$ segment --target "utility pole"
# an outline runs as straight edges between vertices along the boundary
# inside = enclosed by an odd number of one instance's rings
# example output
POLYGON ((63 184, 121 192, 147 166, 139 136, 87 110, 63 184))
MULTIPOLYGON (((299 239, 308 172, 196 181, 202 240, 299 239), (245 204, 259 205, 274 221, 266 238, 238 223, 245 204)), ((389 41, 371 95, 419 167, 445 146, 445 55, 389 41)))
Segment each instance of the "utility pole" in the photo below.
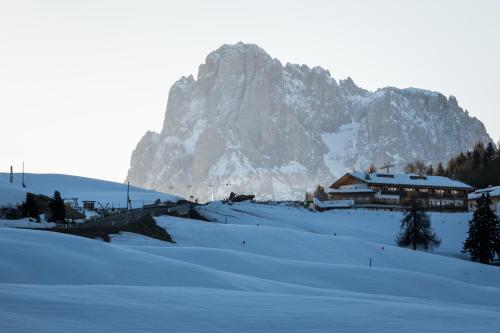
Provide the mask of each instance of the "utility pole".
POLYGON ((126 226, 128 225, 129 213, 129 206, 131 206, 130 203, 129 189, 130 187, 129 182, 127 182, 127 201, 125 222, 126 226))
POLYGON ((14 180, 13 171, 13 166, 10 166, 10 183, 12 184, 14 180))

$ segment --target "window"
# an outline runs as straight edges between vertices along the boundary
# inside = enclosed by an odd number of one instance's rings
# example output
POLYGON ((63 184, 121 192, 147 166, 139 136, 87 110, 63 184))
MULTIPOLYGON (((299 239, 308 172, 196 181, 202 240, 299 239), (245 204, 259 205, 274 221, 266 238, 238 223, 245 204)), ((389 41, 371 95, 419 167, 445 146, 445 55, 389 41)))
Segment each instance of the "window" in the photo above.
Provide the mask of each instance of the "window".
POLYGON ((440 200, 432 199, 429 201, 429 205, 434 208, 438 208, 442 205, 441 204, 440 200))

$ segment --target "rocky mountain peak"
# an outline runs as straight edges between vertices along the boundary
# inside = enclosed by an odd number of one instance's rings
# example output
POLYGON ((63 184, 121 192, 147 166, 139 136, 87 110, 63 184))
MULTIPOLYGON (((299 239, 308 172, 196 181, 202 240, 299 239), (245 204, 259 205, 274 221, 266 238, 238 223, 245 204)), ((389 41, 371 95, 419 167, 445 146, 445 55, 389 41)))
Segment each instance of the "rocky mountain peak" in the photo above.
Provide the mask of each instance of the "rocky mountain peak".
POLYGON ((197 196, 204 201, 209 190, 208 184, 214 184, 215 196, 227 195, 229 190, 256 194, 260 199, 298 199, 317 184, 330 182, 344 172, 354 169, 362 170, 372 163, 379 165, 387 161, 402 163, 417 158, 433 162, 446 161, 450 155, 468 149, 477 141, 491 141, 481 122, 468 116, 459 106, 454 96, 448 99, 439 93, 415 88, 400 89, 388 86, 372 93, 357 86, 351 78, 337 82, 328 71, 320 67, 291 64, 283 65, 256 45, 240 43, 232 45, 224 45, 209 54, 199 69, 196 81, 191 75, 177 81, 170 90, 163 128, 160 134, 148 132, 139 143, 132 155, 128 179, 132 184, 167 191, 173 187, 176 194, 197 196))

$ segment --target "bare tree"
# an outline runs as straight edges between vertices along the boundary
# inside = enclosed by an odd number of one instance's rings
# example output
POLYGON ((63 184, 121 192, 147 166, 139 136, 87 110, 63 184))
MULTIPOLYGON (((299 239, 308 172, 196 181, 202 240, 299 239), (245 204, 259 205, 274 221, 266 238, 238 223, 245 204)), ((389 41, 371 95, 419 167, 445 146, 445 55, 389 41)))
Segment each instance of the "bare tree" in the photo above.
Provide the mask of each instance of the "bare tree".
POLYGON ((320 185, 318 185, 315 190, 313 194, 314 196, 315 197, 322 201, 328 200, 328 195, 325 191, 324 187, 320 185))

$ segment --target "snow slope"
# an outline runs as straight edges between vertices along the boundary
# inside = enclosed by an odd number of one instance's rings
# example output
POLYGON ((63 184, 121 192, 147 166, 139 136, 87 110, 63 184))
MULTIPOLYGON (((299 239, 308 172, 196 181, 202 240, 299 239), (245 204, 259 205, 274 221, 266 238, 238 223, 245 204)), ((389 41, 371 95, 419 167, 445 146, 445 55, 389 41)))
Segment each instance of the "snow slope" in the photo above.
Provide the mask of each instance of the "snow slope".
POLYGON ((19 186, 2 181, 0 181, 0 207, 5 206, 15 206, 22 203, 26 197, 26 190, 19 186))
POLYGON ((464 222, 469 218, 469 214, 432 214, 435 230, 443 239, 443 247, 433 254, 394 247, 394 235, 399 227, 399 213, 362 211, 345 211, 317 213, 294 207, 245 203, 230 205, 214 202, 199 211, 219 224, 172 217, 157 217, 157 223, 166 228, 177 243, 173 244, 130 233, 114 236, 111 243, 41 231, 0 228, 0 332, 162 332, 166 331, 183 332, 332 332, 493 332, 497 326, 500 309, 500 269, 471 262, 458 258, 465 231, 464 222))
MULTIPOLYGON (((0 173, 0 204, 20 199, 24 200, 26 191, 38 194, 43 194, 48 196, 52 196, 55 190, 60 191, 63 198, 78 198, 80 204, 85 200, 93 200, 105 205, 109 203, 110 206, 119 207, 125 207, 127 195, 127 185, 120 183, 76 176, 57 174, 35 174, 29 173, 25 174, 25 179, 26 189, 21 188, 22 178, 21 174, 14 174, 14 185, 8 184, 9 177, 9 173, 0 173), (16 192, 8 193, 3 192, 7 185, 16 192)), ((152 203, 158 198, 165 202, 167 200, 175 202, 181 198, 163 193, 131 186, 130 189, 130 196, 133 206, 138 207, 145 203, 152 203)))

